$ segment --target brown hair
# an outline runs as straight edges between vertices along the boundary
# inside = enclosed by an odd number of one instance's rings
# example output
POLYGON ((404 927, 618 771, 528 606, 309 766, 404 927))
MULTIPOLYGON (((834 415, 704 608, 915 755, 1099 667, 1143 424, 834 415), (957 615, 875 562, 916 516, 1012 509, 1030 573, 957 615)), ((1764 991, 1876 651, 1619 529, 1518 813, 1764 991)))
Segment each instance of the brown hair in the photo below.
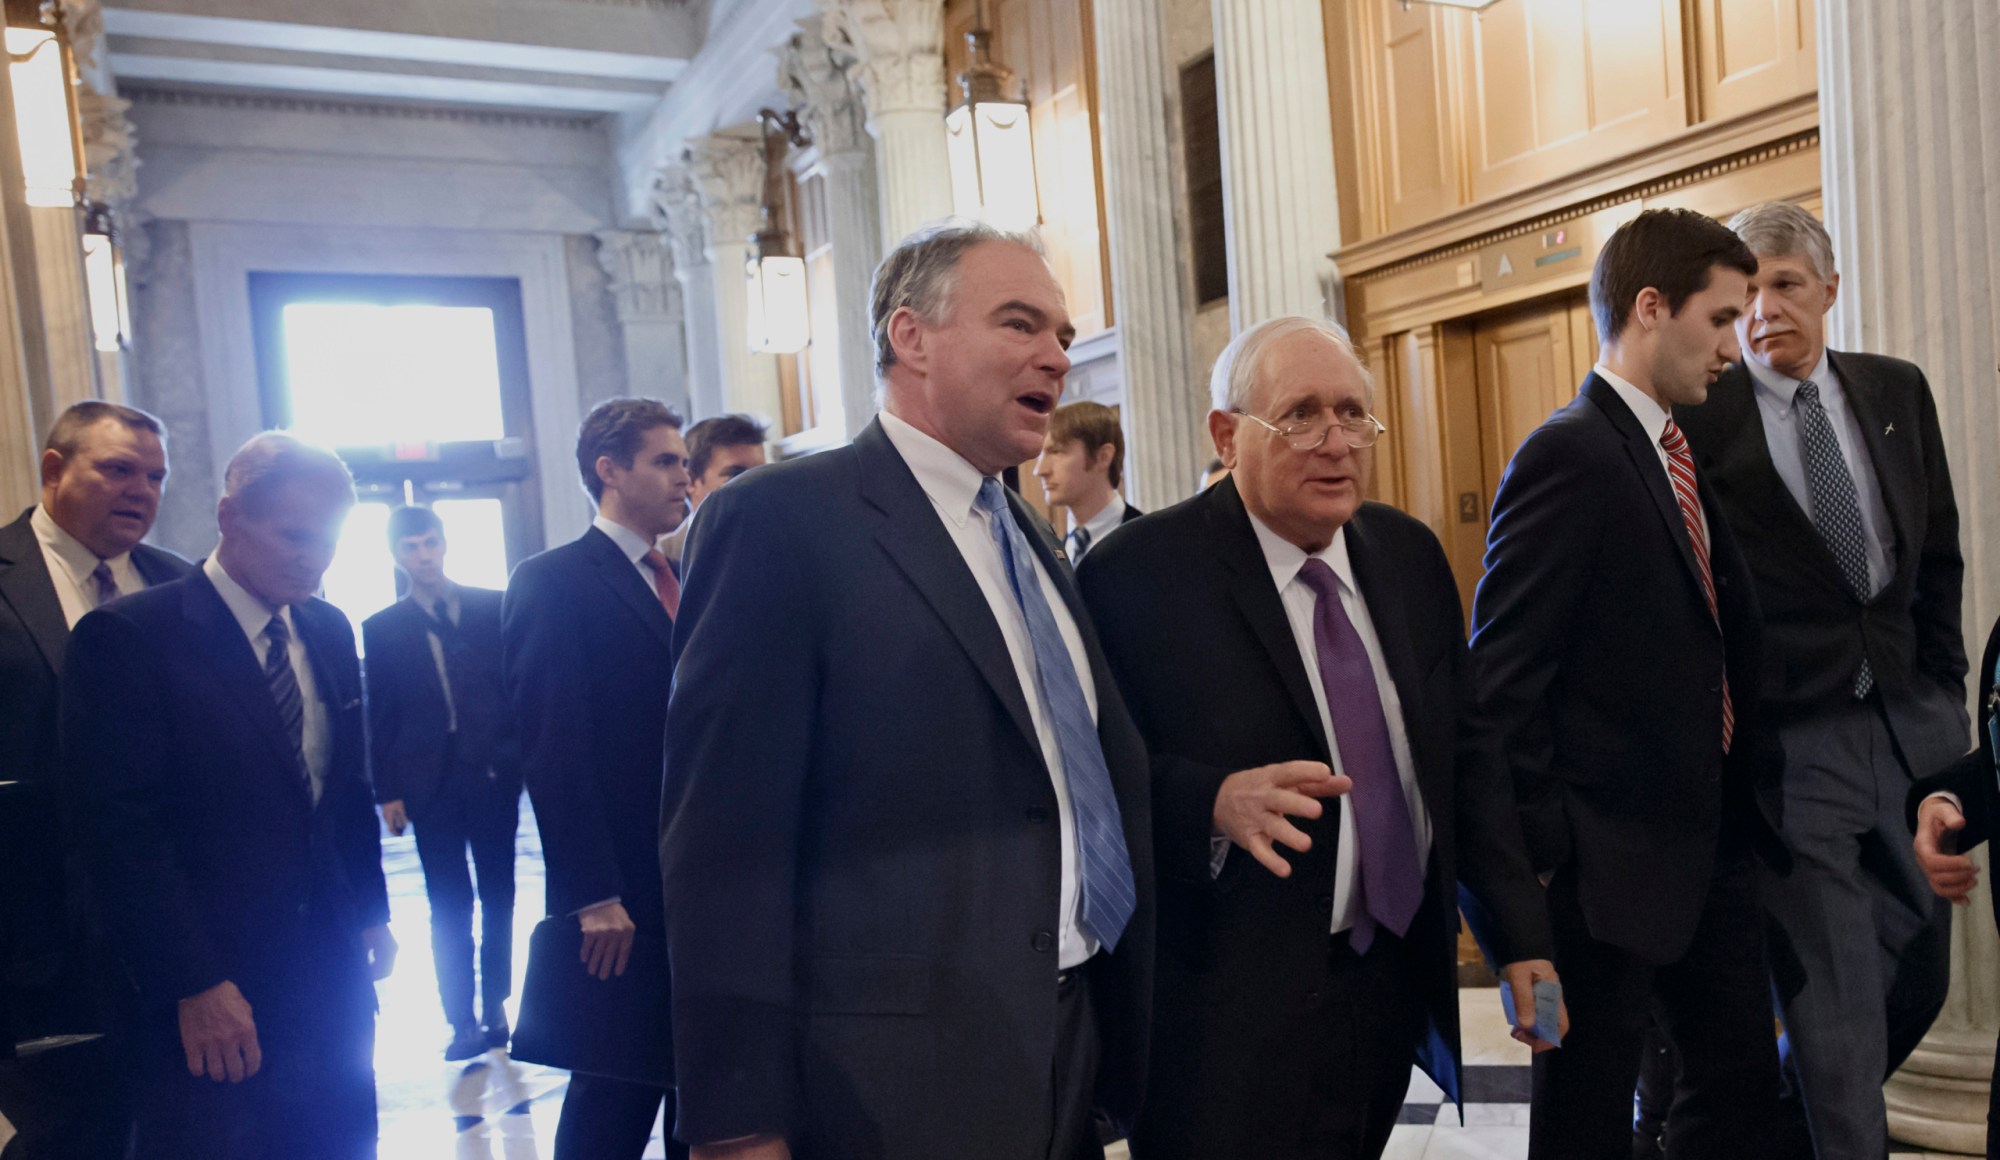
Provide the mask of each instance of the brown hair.
POLYGON ((1114 489, 1121 484, 1124 453, 1124 442, 1118 414, 1109 407, 1091 401, 1080 401, 1060 406, 1052 413, 1047 439, 1048 445, 1059 448, 1074 442, 1082 443, 1086 458, 1094 459, 1100 448, 1108 444, 1114 448, 1109 467, 1109 482, 1114 489))
POLYGON ((760 447, 768 440, 768 428, 754 418, 744 414, 724 414, 699 421, 685 431, 685 441, 688 448, 688 467, 691 477, 698 479, 703 475, 716 450, 722 447, 745 446, 760 447))
POLYGON ((66 460, 73 456, 81 444, 84 432, 99 422, 116 421, 130 429, 148 431, 164 442, 166 438, 165 427, 157 417, 135 408, 97 400, 86 400, 72 405, 63 412, 52 426, 44 443, 44 450, 55 450, 66 460))
POLYGON ((631 468, 648 431, 661 426, 681 429, 683 420, 679 413, 659 399, 643 397, 622 397, 604 401, 593 407, 580 424, 576 452, 582 482, 593 502, 601 501, 603 485, 595 466, 599 457, 608 457, 622 467, 631 468))
POLYGON ((1758 267, 1757 258, 1743 240, 1718 221, 1689 209, 1648 210, 1618 228, 1606 243, 1595 264, 1589 288, 1589 299, 1600 342, 1611 344, 1623 333, 1638 293, 1649 287, 1659 291, 1673 314, 1709 285, 1712 270, 1719 265, 1754 277, 1758 267))

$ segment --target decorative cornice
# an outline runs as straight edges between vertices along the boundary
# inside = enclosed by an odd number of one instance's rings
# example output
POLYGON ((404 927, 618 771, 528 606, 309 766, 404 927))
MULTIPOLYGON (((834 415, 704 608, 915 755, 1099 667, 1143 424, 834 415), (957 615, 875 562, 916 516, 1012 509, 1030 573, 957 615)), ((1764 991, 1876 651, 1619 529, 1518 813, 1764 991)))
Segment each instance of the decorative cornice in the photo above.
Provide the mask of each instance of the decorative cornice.
POLYGON ((127 86, 120 91, 135 106, 185 107, 446 122, 481 125, 600 132, 606 120, 604 114, 574 117, 520 113, 507 113, 432 105, 375 103, 127 86))

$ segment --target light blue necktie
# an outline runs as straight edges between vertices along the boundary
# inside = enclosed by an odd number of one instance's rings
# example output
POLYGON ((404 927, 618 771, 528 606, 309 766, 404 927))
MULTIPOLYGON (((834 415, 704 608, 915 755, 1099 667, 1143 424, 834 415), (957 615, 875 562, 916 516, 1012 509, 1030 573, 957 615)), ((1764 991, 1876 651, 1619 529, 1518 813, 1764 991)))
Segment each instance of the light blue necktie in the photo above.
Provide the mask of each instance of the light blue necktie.
POLYGON ((1041 586, 1029 543, 1013 517, 1000 483, 989 476, 980 485, 976 503, 988 514, 989 528, 1000 549, 1015 599, 1026 621, 1033 649, 1039 696, 1055 735, 1071 802, 1078 852, 1077 865, 1082 903, 1081 926, 1107 949, 1113 949, 1136 908, 1136 892, 1117 802, 1098 735, 1073 662, 1041 586))

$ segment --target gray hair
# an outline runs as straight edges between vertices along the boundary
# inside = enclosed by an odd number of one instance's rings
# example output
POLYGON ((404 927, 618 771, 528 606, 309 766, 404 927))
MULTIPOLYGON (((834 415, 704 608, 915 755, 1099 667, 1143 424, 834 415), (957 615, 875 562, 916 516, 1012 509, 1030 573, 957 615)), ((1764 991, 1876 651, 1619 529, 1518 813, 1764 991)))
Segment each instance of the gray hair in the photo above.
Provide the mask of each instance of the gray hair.
POLYGON ((355 501, 353 478, 344 462, 331 451, 308 444, 285 432, 273 430, 254 435, 231 458, 224 473, 224 494, 248 512, 258 512, 282 486, 295 482, 337 493, 347 504, 355 501))
POLYGON ((1368 400, 1372 407, 1375 391, 1375 383, 1371 372, 1359 357, 1345 329, 1330 320, 1288 315, 1269 319, 1247 329, 1235 337, 1218 356, 1210 377, 1211 406, 1218 411, 1247 411, 1250 395, 1258 379, 1266 353, 1280 340, 1297 333, 1316 333, 1330 340, 1353 365, 1362 377, 1368 400))
POLYGON ((875 270, 871 290, 871 320, 877 376, 883 376, 897 360, 889 337, 889 321, 898 309, 908 307, 920 318, 934 325, 941 322, 955 287, 955 272, 964 254, 978 245, 995 242, 1018 245, 1046 258, 1045 250, 1037 234, 1009 232, 977 220, 955 217, 927 224, 903 239, 875 270))
POLYGON ((1804 258, 1821 281, 1830 281, 1836 271, 1830 236, 1820 221, 1802 207, 1789 202, 1767 202, 1743 210, 1729 220, 1728 228, 1739 236, 1758 257, 1804 258))

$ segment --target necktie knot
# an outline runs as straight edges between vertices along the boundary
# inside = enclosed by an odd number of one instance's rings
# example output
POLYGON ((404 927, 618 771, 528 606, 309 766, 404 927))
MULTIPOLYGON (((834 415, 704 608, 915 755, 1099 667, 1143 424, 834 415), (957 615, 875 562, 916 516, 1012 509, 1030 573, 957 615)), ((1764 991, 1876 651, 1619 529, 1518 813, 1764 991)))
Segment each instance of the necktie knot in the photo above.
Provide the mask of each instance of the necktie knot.
POLYGON ((1660 444, 1669 455, 1678 457, 1688 451, 1688 444, 1684 434, 1670 417, 1660 435, 1660 444))
POLYGON ((671 570, 671 564, 662 552, 656 548, 648 551, 641 557, 641 561, 654 573, 656 577, 671 570))
POLYGON ((1820 391, 1817 385, 1809 380, 1800 383, 1795 392, 1795 402, 1802 402, 1809 406, 1820 405, 1820 391))
POLYGON ((101 607, 118 597, 119 593, 115 579, 109 567, 108 561, 99 560, 91 574, 97 606, 101 607))
POLYGON ((1005 510, 1006 504, 1003 485, 994 477, 984 477, 975 498, 975 505, 990 514, 997 514, 1005 510))
POLYGON ((1320 597, 1335 597, 1339 595, 1340 585, 1337 575, 1325 561, 1316 556, 1308 558, 1300 568, 1298 574, 1299 580, 1320 597))
POLYGON ((265 629, 265 635, 274 647, 288 647, 290 639, 290 632, 282 614, 276 614, 271 617, 265 629))
POLYGON ((1073 555, 1080 559, 1083 555, 1087 553, 1092 542, 1092 537, 1088 528, 1080 525, 1070 532, 1073 555))

